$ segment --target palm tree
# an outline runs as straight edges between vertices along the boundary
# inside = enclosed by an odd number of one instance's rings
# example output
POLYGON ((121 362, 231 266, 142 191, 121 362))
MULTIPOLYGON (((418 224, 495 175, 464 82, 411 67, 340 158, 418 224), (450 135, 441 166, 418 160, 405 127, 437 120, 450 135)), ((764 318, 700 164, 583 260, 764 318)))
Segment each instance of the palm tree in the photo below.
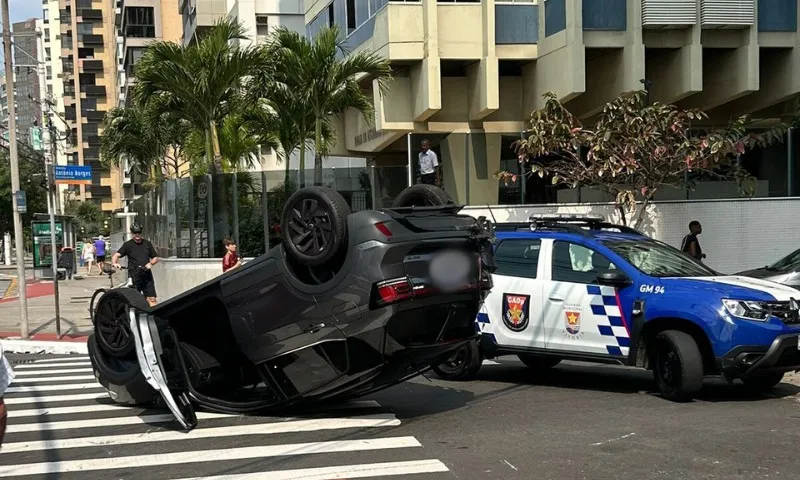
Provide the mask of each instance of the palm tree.
POLYGON ((222 173, 222 156, 218 128, 237 102, 237 97, 243 93, 248 77, 264 74, 268 63, 262 53, 262 49, 241 46, 238 41, 246 39, 244 27, 233 19, 225 18, 218 21, 214 26, 197 44, 182 46, 172 42, 158 41, 149 45, 136 68, 137 85, 135 91, 135 101, 142 106, 157 100, 160 110, 173 114, 190 123, 205 136, 207 159, 213 159, 215 173, 222 173))
MULTIPOLYGON (((287 86, 308 110, 313 121, 315 153, 315 184, 322 184, 322 154, 333 139, 333 135, 325 136, 325 130, 332 131, 331 117, 352 108, 359 110, 369 124, 373 123, 374 109, 370 96, 363 91, 359 83, 365 78, 377 79, 381 92, 385 92, 385 85, 391 78, 391 69, 388 61, 371 52, 360 52, 350 56, 338 26, 319 30, 313 41, 282 26, 274 32, 274 44, 270 49, 276 61, 275 84, 287 86)), ((304 168, 305 147, 300 145, 300 171, 304 168)), ((305 130, 303 115, 299 121, 301 131, 305 130)))

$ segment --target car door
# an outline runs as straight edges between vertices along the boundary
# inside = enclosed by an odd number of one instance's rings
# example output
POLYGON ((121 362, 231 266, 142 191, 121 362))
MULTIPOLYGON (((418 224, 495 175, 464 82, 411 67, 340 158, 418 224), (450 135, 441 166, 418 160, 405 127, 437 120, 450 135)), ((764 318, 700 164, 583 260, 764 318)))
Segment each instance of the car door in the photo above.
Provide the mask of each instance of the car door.
POLYGON ((495 249, 494 257, 497 268, 493 275, 494 287, 485 300, 483 309, 478 318, 482 333, 493 334, 499 346, 527 347, 544 348, 545 336, 541 315, 543 284, 540 265, 541 239, 535 238, 508 238, 500 241, 495 249))
POLYGON ((619 296, 614 287, 597 284, 597 278, 601 272, 618 268, 604 255, 589 246, 565 240, 555 240, 552 245, 549 266, 549 279, 545 287, 544 319, 546 334, 546 349, 559 350, 605 356, 627 356, 630 344, 629 331, 620 304, 619 296))

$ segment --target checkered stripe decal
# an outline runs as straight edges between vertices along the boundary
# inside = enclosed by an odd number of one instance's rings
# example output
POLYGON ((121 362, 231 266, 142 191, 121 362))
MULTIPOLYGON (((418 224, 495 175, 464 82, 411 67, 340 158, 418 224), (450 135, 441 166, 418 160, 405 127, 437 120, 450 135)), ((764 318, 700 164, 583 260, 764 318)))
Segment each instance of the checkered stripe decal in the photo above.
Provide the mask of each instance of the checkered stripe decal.
POLYGON ((627 356, 629 352, 630 338, 614 287, 591 285, 587 285, 587 292, 589 296, 593 317, 598 326, 599 332, 603 336, 608 337, 607 351, 610 355, 627 356))

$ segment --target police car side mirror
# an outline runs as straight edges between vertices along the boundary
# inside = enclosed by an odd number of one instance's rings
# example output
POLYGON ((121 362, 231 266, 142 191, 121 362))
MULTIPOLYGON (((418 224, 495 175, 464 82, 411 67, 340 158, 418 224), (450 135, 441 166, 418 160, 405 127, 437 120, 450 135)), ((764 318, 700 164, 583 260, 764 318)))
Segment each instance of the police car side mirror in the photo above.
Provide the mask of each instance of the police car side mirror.
POLYGON ((601 285, 605 285, 617 287, 625 287, 631 285, 632 281, 621 271, 617 270, 610 270, 598 274, 597 280, 601 285))

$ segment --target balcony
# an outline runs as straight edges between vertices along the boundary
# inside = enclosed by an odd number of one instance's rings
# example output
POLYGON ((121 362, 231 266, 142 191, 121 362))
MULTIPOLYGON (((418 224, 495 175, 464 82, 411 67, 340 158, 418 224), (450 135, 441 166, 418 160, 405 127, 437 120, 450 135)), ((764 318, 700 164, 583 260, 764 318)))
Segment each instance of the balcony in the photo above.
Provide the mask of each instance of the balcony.
POLYGON ((102 10, 98 9, 83 9, 78 11, 78 15, 84 20, 98 20, 103 21, 103 14, 102 10))
POLYGON ((106 97, 106 86, 90 85, 81 85, 80 90, 82 93, 86 93, 88 97, 106 97))
POLYGON ((87 163, 87 161, 91 161, 95 162, 100 163, 100 155, 99 148, 83 148, 84 158, 84 163, 87 163))
POLYGON ((102 35, 92 34, 86 34, 80 35, 78 37, 79 42, 81 42, 85 45, 103 45, 104 43, 102 35))
POLYGON ((103 71, 103 60, 96 60, 80 59, 82 70, 87 72, 94 71, 103 71))
POLYGON ((626 0, 583 0, 582 5, 582 21, 584 30, 624 31, 627 27, 627 11, 626 0))
POLYGON ((642 0, 642 24, 644 28, 684 28, 697 24, 696 0, 642 0))
POLYGON ((93 185, 89 185, 89 192, 94 198, 101 197, 111 197, 112 195, 111 186, 93 185))
POLYGON ((83 112, 83 117, 90 122, 101 122, 104 120, 106 113, 105 111, 91 110, 83 112))
POLYGON ((755 0, 701 0, 701 24, 703 28, 744 28, 755 24, 755 0))
POLYGON ((758 32, 796 32, 798 25, 797 21, 798 15, 798 4, 797 0, 759 0, 758 5, 758 32))
POLYGON ((88 135, 84 137, 84 141, 88 144, 89 147, 94 147, 99 148, 101 143, 101 137, 98 135, 88 135))

